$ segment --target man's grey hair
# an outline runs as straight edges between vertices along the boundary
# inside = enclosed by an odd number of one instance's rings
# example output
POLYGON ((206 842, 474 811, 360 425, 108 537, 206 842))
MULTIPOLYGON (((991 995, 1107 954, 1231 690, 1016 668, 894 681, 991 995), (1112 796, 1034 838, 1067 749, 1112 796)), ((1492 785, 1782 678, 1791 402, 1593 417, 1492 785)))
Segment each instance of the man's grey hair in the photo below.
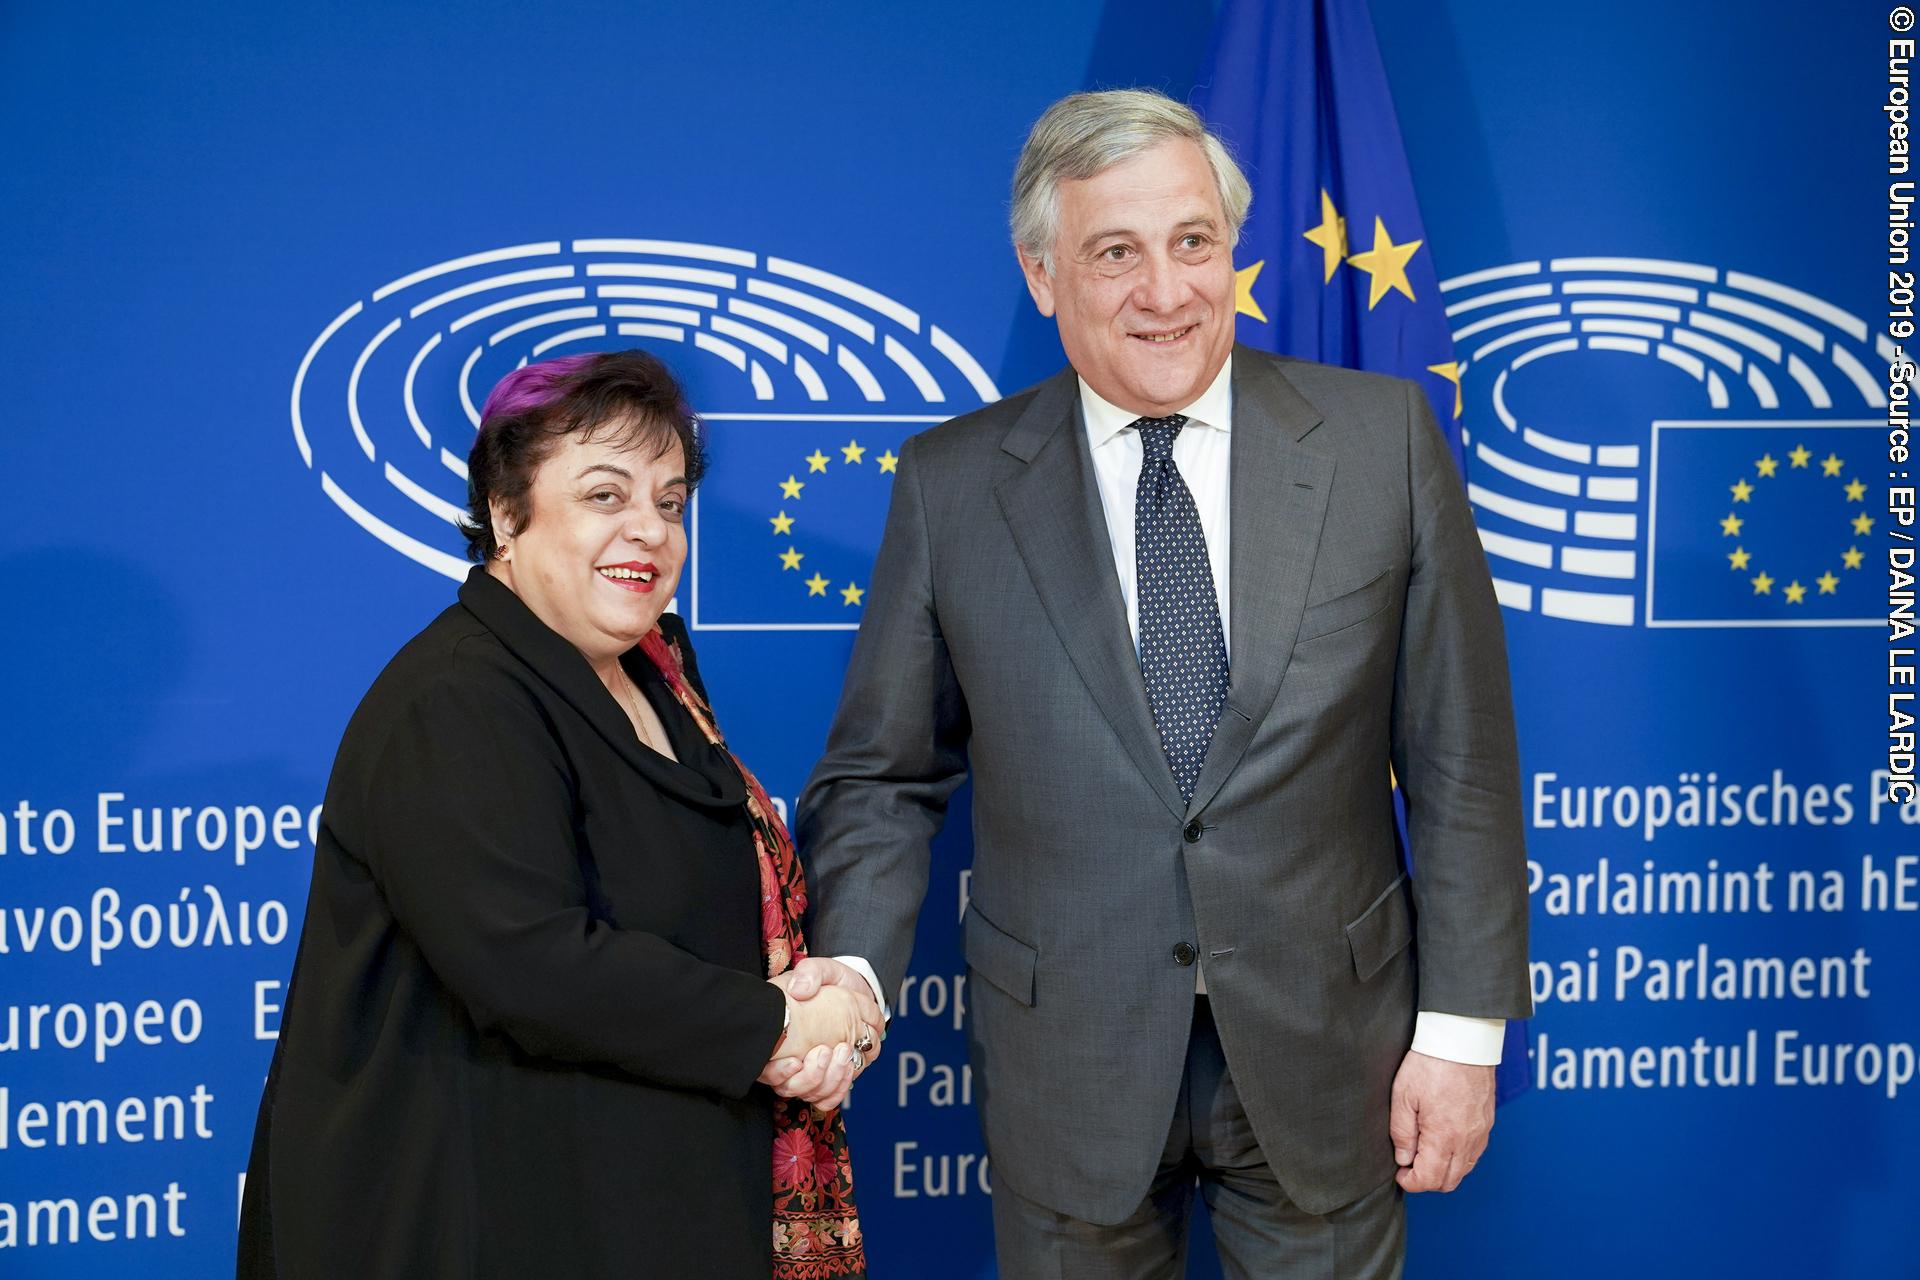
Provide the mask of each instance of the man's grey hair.
POLYGON ((1251 187, 1227 147, 1189 107, 1153 90, 1126 89, 1072 94, 1049 107, 1035 123, 1022 150, 1014 173, 1010 217, 1013 242, 1022 255, 1039 258, 1049 275, 1053 270, 1053 249, 1058 227, 1058 191, 1062 181, 1089 179, 1166 141, 1185 138, 1200 145, 1210 166, 1226 220, 1229 244, 1236 244, 1251 203, 1251 187))

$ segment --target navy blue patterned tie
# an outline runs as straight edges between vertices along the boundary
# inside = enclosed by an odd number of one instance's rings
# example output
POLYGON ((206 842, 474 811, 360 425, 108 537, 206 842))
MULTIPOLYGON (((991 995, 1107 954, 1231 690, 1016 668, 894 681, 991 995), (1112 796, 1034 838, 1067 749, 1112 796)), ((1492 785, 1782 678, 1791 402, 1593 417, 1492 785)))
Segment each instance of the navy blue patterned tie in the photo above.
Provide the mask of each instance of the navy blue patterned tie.
POLYGON ((1165 418, 1136 420, 1144 455, 1136 492, 1135 529, 1139 652, 1150 704, 1168 763, 1185 799, 1190 801, 1225 700, 1229 679, 1228 658, 1203 527, 1193 498, 1172 457, 1173 444, 1188 418, 1175 414, 1165 418))

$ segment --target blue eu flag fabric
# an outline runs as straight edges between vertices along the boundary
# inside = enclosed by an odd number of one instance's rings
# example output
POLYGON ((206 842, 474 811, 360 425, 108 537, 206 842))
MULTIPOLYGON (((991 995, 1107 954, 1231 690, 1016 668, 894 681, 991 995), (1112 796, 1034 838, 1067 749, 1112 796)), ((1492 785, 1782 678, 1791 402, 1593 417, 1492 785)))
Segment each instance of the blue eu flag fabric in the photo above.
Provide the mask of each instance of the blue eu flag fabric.
POLYGON ((1459 459, 1460 397, 1451 337, 1384 70, 1364 0, 1225 0, 1216 22, 1209 61, 1193 104, 1233 149, 1253 187, 1253 204, 1236 254, 1240 276, 1238 337, 1247 344, 1320 362, 1408 377, 1424 387, 1459 459))
MULTIPOLYGON (((1423 387, 1463 468, 1458 364, 1385 73, 1364 0, 1225 0, 1217 17, 1208 64, 1194 93, 1194 106, 1233 150, 1252 184, 1253 202, 1237 251, 1239 340, 1254 346, 1325 363, 1406 377, 1423 387)), ((1529 1087, 1524 1022, 1509 1021, 1497 1095, 1504 1102, 1529 1087)))

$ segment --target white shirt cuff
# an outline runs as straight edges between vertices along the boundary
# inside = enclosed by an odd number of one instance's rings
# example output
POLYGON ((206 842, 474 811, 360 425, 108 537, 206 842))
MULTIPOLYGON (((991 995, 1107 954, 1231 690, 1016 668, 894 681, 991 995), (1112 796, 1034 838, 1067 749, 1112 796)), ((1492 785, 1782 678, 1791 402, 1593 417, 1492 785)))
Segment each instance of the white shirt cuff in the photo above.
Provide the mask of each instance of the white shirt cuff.
MULTIPOLYGON (((848 955, 831 957, 852 969, 866 981, 872 990, 875 1001, 881 1009, 884 1021, 890 1022, 891 1011, 876 974, 868 961, 861 957, 848 955)), ((1496 1041, 1496 1062, 1498 1050, 1496 1041)))
POLYGON ((1492 1066, 1501 1063, 1506 1019, 1474 1017, 1422 1010, 1417 1013, 1412 1050, 1431 1057, 1466 1064, 1492 1066))
MULTIPOLYGON (((1432 1057, 1473 1065, 1498 1065, 1502 1058, 1505 1019, 1472 1017, 1422 1010, 1417 1013, 1412 1049, 1432 1057)), ((886 1020, 891 1020, 891 1009, 875 972, 868 961, 859 956, 841 955, 832 958, 850 967, 867 982, 886 1020)))

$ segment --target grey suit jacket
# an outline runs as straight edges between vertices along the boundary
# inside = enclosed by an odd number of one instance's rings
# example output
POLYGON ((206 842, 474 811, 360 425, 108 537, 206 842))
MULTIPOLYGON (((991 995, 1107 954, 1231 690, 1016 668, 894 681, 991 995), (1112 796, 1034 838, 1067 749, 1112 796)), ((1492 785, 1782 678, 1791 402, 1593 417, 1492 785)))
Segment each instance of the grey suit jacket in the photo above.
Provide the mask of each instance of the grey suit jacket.
POLYGON ((1071 371, 911 439, 903 449, 868 605, 827 747, 800 801, 798 824, 817 909, 809 934, 814 953, 867 956, 889 992, 899 990, 928 877, 929 847, 952 793, 971 769, 975 847, 970 905, 963 923, 975 1084, 995 1179, 1049 1208, 1092 1222, 1117 1223, 1143 1200, 1174 1113, 1195 996, 1190 946, 1198 949, 1229 1067, 1263 1152, 1293 1202, 1316 1214, 1350 1202, 1392 1175, 1388 1094, 1419 1008, 1494 1018, 1528 1015, 1527 902, 1516 751, 1500 615, 1462 488, 1422 392, 1403 381, 1282 359, 1236 348, 1231 457, 1231 689, 1191 804, 1184 804, 1157 737, 1114 566, 1071 371), (1396 838, 1388 761, 1405 791, 1415 876, 1408 878, 1396 838))

